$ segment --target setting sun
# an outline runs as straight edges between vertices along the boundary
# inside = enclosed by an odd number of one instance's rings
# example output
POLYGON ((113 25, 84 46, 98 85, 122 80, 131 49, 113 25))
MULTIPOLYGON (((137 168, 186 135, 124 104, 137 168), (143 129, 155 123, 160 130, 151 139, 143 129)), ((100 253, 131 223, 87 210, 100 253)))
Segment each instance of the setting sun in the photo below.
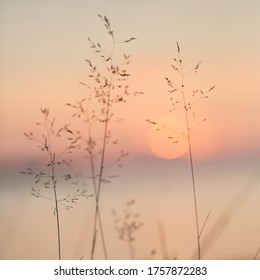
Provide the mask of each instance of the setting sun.
POLYGON ((150 121, 153 125, 149 131, 148 138, 149 146, 152 152, 157 156, 161 158, 167 159, 171 159, 183 156, 187 150, 187 146, 185 134, 185 127, 183 122, 171 116, 162 117, 155 121, 150 121))

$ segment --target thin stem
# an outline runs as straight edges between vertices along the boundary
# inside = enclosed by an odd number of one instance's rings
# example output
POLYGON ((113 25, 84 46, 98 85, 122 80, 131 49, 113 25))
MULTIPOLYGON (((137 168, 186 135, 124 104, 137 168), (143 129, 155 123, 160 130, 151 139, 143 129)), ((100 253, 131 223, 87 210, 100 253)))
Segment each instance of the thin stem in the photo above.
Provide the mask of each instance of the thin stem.
MULTIPOLYGON (((96 206, 95 211, 97 214, 98 221, 100 230, 101 238, 105 259, 108 259, 107 252, 104 235, 102 222, 100 212, 99 206, 97 198, 96 175, 95 170, 94 160, 92 151, 91 142, 89 145, 90 162, 92 175, 93 185, 94 193, 96 202, 96 206)), ((94 253, 96 240, 97 230, 96 231, 97 225, 97 219, 95 218, 94 217, 93 238, 92 242, 91 257, 89 258, 93 259, 94 257, 94 253)), ((89 122, 89 135, 91 138, 91 125, 89 122)))
POLYGON ((258 249, 259 250, 257 250, 253 259, 254 260, 256 260, 258 255, 260 251, 260 245, 258 249))
POLYGON ((52 175, 53 173, 52 179, 54 187, 53 189, 54 191, 55 205, 55 209, 57 229, 58 248, 59 261, 60 259, 61 261, 61 246, 60 229, 59 212, 58 203, 56 187, 56 184, 54 176, 55 176, 54 170, 54 166, 52 163, 52 175))
POLYGON ((127 240, 129 251, 131 261, 132 260, 134 260, 134 249, 132 243, 132 239, 130 226, 128 225, 126 221, 125 220, 125 224, 124 226, 127 231, 127 240))
POLYGON ((48 146, 48 152, 50 160, 51 167, 51 171, 52 177, 51 175, 53 186, 54 195, 55 205, 55 213, 56 217, 57 233, 58 251, 58 257, 60 261, 61 259, 61 245, 60 228, 59 209, 58 204, 58 200, 56 187, 55 170, 55 154, 52 153, 50 138, 50 132, 48 128, 47 119, 45 119, 45 123, 47 132, 48 146))
MULTIPOLYGON (((111 89, 112 82, 113 78, 113 72, 112 70, 110 77, 106 105, 105 117, 105 121, 103 137, 102 152, 101 157, 100 168, 98 176, 98 184, 97 188, 95 192, 96 200, 96 205, 94 217, 94 225, 93 236, 91 254, 91 259, 95 258, 94 257, 95 247, 96 243, 97 225, 97 219, 99 219, 99 223, 100 229, 102 232, 102 237, 101 235, 103 245, 105 244, 104 237, 104 233, 102 227, 101 218, 97 218, 100 217, 99 205, 99 202, 101 190, 103 175, 105 159, 106 150, 107 146, 107 140, 108 126, 110 109, 111 89)), ((114 50, 115 44, 114 37, 113 39, 113 44, 111 53, 110 58, 111 64, 112 66, 112 55, 114 50)), ((105 259, 108 259, 107 252, 104 246, 103 247, 104 251, 105 259)))
POLYGON ((130 237, 128 237, 128 243, 130 256, 131 260, 134 260, 134 254, 132 244, 130 237))
MULTIPOLYGON (((105 123, 102 150, 101 158, 100 169, 98 176, 98 188, 94 187, 95 191, 96 203, 94 218, 94 225, 92 246, 91 253, 91 260, 95 259, 94 258, 95 247, 96 243, 97 227, 97 220, 99 216, 100 218, 99 203, 100 195, 102 182, 104 166, 107 139, 108 125, 109 110, 110 94, 110 89, 109 87, 109 91, 107 109, 105 123)), ((104 251, 105 257, 106 260, 107 258, 107 253, 108 252, 104 251)), ((100 231, 102 227, 102 223, 100 221, 99 225, 101 225, 100 231)), ((102 233, 102 241, 104 240, 104 236, 102 233)), ((101 219, 98 220, 101 221, 101 219)), ((103 234, 103 229, 102 232, 103 234)))
POLYGON ((196 228, 197 246, 197 250, 198 258, 200 261, 201 257, 200 234, 199 225, 197 198, 196 189, 195 178, 194 169, 193 158, 191 140, 191 131, 189 122, 188 109, 185 97, 184 90, 184 75, 182 65, 182 61, 180 55, 180 51, 178 43, 177 42, 178 49, 181 78, 181 94, 182 96, 185 113, 186 127, 187 133, 187 137, 189 153, 190 168, 191 172, 192 184, 193 194, 194 206, 195 218, 196 228))
POLYGON ((207 223, 207 222, 212 210, 210 210, 207 215, 204 222, 199 234, 199 238, 200 238, 202 234, 207 223))
POLYGON ((199 224, 198 213, 197 199, 196 192, 195 177, 194 172, 193 159, 192 154, 190 137, 188 137, 189 152, 190 164, 192 180, 193 194, 194 202, 194 206, 196 225, 197 242, 198 256, 199 261, 201 258, 200 238, 199 224))
POLYGON ((167 245, 166 238, 165 234, 164 225, 163 223, 159 223, 158 226, 159 235, 160 243, 162 258, 162 259, 167 260, 169 259, 169 255, 167 251, 167 245))

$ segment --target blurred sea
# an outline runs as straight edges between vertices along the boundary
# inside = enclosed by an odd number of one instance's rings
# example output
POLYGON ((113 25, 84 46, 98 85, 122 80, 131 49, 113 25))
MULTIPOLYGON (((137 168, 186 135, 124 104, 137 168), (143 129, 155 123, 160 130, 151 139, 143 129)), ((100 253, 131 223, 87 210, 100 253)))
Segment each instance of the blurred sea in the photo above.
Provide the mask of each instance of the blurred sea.
MULTIPOLYGON (((115 229, 115 223, 112 210, 116 211, 118 215, 123 218, 127 202, 134 199, 133 212, 139 214, 137 221, 145 223, 135 234, 135 257, 139 259, 150 258, 161 259, 166 253, 169 258, 187 259, 196 258, 196 243, 193 196, 188 162, 184 159, 166 160, 151 158, 137 158, 127 160, 123 168, 108 170, 107 175, 120 175, 109 183, 103 185, 100 203, 100 208, 103 220, 106 240, 110 259, 129 259, 128 244, 124 241, 120 240, 115 229), (163 246, 162 242, 166 244, 166 250, 163 246)), ((257 161, 252 159, 243 161, 227 160, 195 163, 195 169, 200 227, 202 227, 207 215, 211 211, 201 237, 202 251, 202 259, 252 259, 260 244, 259 200, 260 196, 260 176, 257 161)), ((57 259, 57 237, 53 201, 42 198, 36 198, 29 194, 34 186, 34 179, 27 175, 20 175, 18 168, 1 169, 0 196, 0 259, 57 259)), ((94 202, 93 198, 86 199, 82 198, 74 208, 68 211, 60 204, 60 216, 63 259, 89 259, 93 226, 94 202)), ((71 186, 58 185, 57 190, 60 198, 73 190, 71 186)), ((103 259, 100 243, 100 236, 98 232, 96 259, 103 259)), ((93 193, 90 179, 86 186, 89 193, 93 193)))

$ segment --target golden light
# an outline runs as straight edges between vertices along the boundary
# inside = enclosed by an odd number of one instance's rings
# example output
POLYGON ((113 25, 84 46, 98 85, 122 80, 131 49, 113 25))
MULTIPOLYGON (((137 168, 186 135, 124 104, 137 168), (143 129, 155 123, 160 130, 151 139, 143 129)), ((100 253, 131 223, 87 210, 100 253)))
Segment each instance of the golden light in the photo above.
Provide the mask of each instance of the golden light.
POLYGON ((185 126, 183 122, 171 116, 166 116, 154 121, 150 119, 151 126, 150 130, 148 134, 148 140, 149 146, 152 152, 157 156, 161 158, 167 159, 171 159, 180 157, 184 155, 187 151, 188 147, 187 142, 185 135, 185 126))

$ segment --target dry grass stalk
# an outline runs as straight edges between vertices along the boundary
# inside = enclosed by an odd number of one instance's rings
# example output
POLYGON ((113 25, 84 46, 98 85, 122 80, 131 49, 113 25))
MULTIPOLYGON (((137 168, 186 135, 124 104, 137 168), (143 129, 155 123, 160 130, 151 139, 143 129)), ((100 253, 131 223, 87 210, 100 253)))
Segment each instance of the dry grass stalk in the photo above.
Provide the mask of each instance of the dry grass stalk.
POLYGON ((58 129, 55 126, 55 118, 50 119, 49 109, 42 107, 41 111, 44 120, 42 123, 36 122, 37 127, 42 127, 43 131, 41 137, 37 137, 34 132, 28 132, 24 134, 28 140, 33 141, 37 144, 37 148, 47 155, 46 171, 36 171, 29 166, 26 171, 22 171, 21 173, 33 176, 35 179, 35 184, 41 184, 42 186, 38 188, 34 187, 32 188, 31 195, 37 198, 41 197, 54 202, 54 214, 56 219, 58 254, 58 259, 62 259, 61 242, 60 216, 59 205, 63 206, 68 210, 72 209, 74 205, 78 202, 81 197, 89 198, 93 195, 88 194, 86 189, 77 187, 78 182, 73 180, 73 174, 71 166, 72 161, 64 158, 65 154, 70 153, 76 148, 79 138, 74 135, 67 124, 58 129), (70 182, 78 188, 73 192, 68 194, 61 198, 58 196, 57 189, 58 185, 61 181, 70 182), (65 137, 67 141, 67 145, 63 149, 59 149, 59 151, 55 151, 54 146, 56 147, 55 142, 61 137, 65 137), (64 166, 69 169, 69 173, 64 174, 64 166), (53 192, 51 196, 49 196, 49 191, 53 192))
MULTIPOLYGON (((98 15, 104 25, 111 40, 111 46, 109 51, 105 50, 100 43, 96 42, 89 38, 90 47, 97 56, 97 63, 93 63, 90 59, 86 59, 90 73, 88 76, 90 87, 87 82, 79 82, 88 89, 88 96, 75 104, 66 104, 76 110, 73 116, 82 119, 87 127, 87 136, 82 136, 83 132, 77 131, 83 140, 82 145, 83 150, 87 152, 87 157, 90 163, 91 175, 95 197, 95 205, 93 229, 93 235, 91 248, 90 259, 94 259, 97 238, 98 228, 100 233, 104 256, 105 259, 108 259, 108 255, 100 211, 100 201, 101 191, 103 184, 112 182, 111 181, 115 176, 105 177, 106 161, 106 156, 109 145, 118 145, 118 140, 113 138, 110 129, 111 122, 121 122, 122 120, 114 116, 113 111, 113 106, 127 102, 127 96, 136 96, 142 94, 142 92, 130 92, 128 80, 130 74, 127 70, 127 67, 130 62, 130 55, 123 54, 121 63, 115 62, 115 52, 117 46, 128 43, 136 39, 135 37, 122 41, 116 41, 110 22, 106 16, 98 15), (102 132, 101 135, 96 135, 93 128, 99 127, 102 132), (98 61, 101 61, 103 67, 99 71, 98 61)), ((122 160, 128 154, 122 150, 115 162, 120 168, 122 160)))
MULTIPOLYGON (((119 216, 115 210, 111 211, 114 217, 115 227, 115 229, 117 232, 119 239, 126 242, 128 245, 128 247, 131 261, 135 259, 135 254, 136 250, 134 246, 134 242, 136 239, 136 232, 143 226, 143 222, 140 222, 139 219, 140 215, 139 214, 134 212, 132 209, 135 204, 135 200, 130 200, 130 201, 126 203, 126 207, 123 212, 123 217, 119 216)), ((152 251, 151 253, 152 255, 156 252, 152 251)))
POLYGON ((158 127, 158 131, 163 129, 169 132, 168 139, 174 144, 184 140, 187 141, 189 157, 190 169, 191 173, 192 187, 194 206, 195 221, 196 227, 197 251, 197 258, 201 260, 201 251, 200 238, 211 211, 210 211, 205 220, 201 229, 200 230, 199 222, 198 207, 197 190, 195 178, 194 167, 194 162, 192 148, 191 137, 193 132, 197 127, 200 123, 206 121, 206 119, 198 120, 197 116, 194 111, 194 107, 197 103, 210 97, 211 94, 215 86, 210 87, 207 91, 197 89, 192 91, 190 95, 185 89, 185 78, 187 74, 193 73, 197 73, 201 63, 200 61, 195 67, 188 71, 184 71, 183 66, 183 60, 181 56, 181 50, 178 42, 176 42, 177 48, 178 57, 173 59, 173 63, 171 65, 172 70, 176 73, 179 78, 173 80, 167 77, 165 78, 169 88, 168 92, 170 93, 171 97, 171 107, 170 112, 173 112, 177 109, 184 111, 184 116, 186 128, 185 131, 176 131, 168 128, 161 124, 151 120, 147 120, 147 122, 158 127))

